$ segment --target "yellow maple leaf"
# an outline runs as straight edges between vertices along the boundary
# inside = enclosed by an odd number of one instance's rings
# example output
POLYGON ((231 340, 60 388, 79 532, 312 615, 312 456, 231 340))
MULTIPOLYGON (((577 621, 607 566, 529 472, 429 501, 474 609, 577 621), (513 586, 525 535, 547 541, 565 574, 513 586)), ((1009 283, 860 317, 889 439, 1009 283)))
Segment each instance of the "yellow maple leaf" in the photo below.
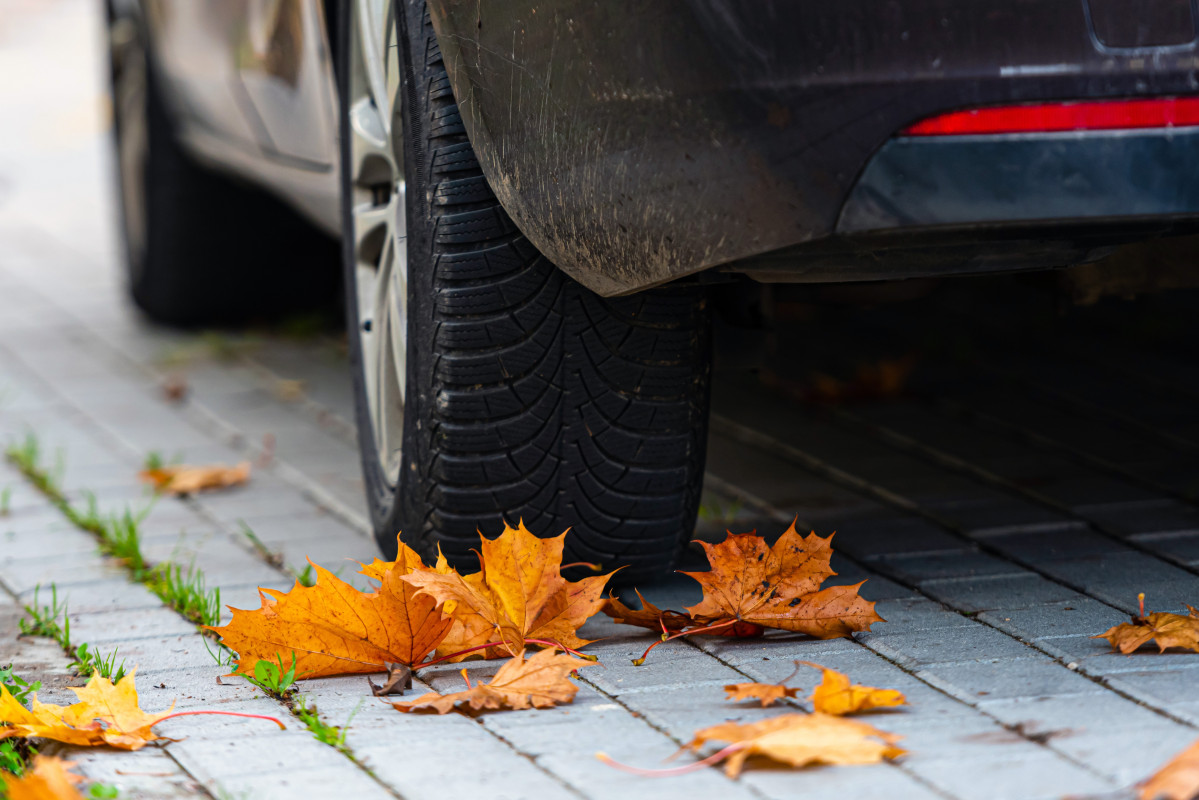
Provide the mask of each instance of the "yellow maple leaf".
POLYGON ((899 706, 906 703, 906 697, 898 690, 882 689, 852 683, 847 675, 812 662, 804 661, 796 663, 822 670, 822 683, 815 688, 812 698, 813 708, 817 712, 838 716, 865 711, 875 708, 899 706))
POLYGON ((0 739, 16 736, 41 737, 76 745, 91 746, 105 744, 121 749, 136 750, 160 738, 151 731, 152 726, 173 714, 171 709, 158 714, 149 714, 140 710, 135 683, 136 667, 116 685, 96 672, 84 688, 71 688, 80 701, 69 706, 41 703, 34 694, 31 699, 31 705, 28 710, 0 684, 0 719, 7 723, 0 731, 0 739))

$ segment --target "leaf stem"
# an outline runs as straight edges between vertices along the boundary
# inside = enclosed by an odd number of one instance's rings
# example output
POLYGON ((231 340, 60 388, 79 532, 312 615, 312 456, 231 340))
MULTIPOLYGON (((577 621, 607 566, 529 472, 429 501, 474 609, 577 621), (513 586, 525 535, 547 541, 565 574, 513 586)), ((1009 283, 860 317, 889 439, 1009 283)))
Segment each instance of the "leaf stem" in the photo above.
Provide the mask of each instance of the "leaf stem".
MULTIPOLYGON (((421 669, 442 663, 459 656, 493 647, 502 647, 507 644, 501 640, 472 647, 436 658, 416 665, 414 669, 421 669)), ((592 661, 598 661, 598 656, 583 653, 552 640, 534 639, 524 639, 525 644, 535 644, 560 650, 585 660, 592 661)))
POLYGON ((684 766, 659 769, 648 769, 635 767, 618 762, 603 752, 596 752, 596 758, 607 765, 631 774, 647 777, 667 777, 685 774, 699 770, 716 763, 730 755, 747 747, 750 743, 744 742, 738 742, 730 745, 703 759, 684 766))
POLYGON ((634 659, 632 663, 636 666, 641 666, 645 661, 650 651, 662 643, 688 635, 706 633, 722 629, 736 624, 739 621, 735 619, 730 619, 725 621, 696 628, 683 630, 669 636, 664 636, 650 645, 639 659, 634 659))
POLYGON ((154 723, 156 725, 162 722, 179 717, 194 715, 223 715, 266 720, 274 722, 281 729, 286 729, 285 725, 279 719, 269 716, 227 711, 209 710, 196 710, 190 711, 176 712, 160 719, 154 723))

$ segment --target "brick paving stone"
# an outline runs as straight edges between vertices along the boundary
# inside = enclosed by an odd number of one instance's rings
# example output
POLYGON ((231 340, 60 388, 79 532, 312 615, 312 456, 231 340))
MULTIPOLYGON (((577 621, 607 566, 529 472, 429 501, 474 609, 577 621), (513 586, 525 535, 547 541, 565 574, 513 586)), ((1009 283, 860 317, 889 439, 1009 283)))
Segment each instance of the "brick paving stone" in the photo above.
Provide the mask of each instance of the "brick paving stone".
POLYGON ((834 540, 838 550, 868 561, 888 556, 930 554, 962 550, 964 545, 961 539, 922 519, 901 517, 896 519, 882 520, 869 520, 840 526, 834 540))
POLYGON ((992 699, 1099 694, 1106 692, 1104 687, 1048 658, 1031 657, 953 665, 941 665, 915 673, 918 677, 970 704, 992 699))
POLYGON ((140 800, 144 798, 158 800, 172 800, 207 796, 196 782, 170 755, 147 748, 137 752, 125 752, 67 747, 57 754, 61 758, 74 763, 77 770, 87 775, 91 781, 117 787, 122 800, 140 800))
POLYGON ((1018 565, 981 552, 964 549, 953 553, 889 557, 877 567, 887 573, 918 584, 930 580, 954 578, 1004 576, 1021 575, 1025 570, 1018 565))
POLYGON ((1027 646, 1001 632, 980 625, 972 627, 939 629, 934 635, 925 637, 912 637, 901 634, 861 634, 858 639, 867 643, 870 648, 906 666, 913 668, 934 664, 970 662, 1018 657, 1028 654, 1027 646))
MULTIPOLYGON (((58 597, 71 612, 91 612, 156 608, 161 607, 161 601, 144 586, 127 581, 123 577, 59 587, 58 597)), ((20 603, 33 604, 35 597, 34 587, 18 593, 20 603)), ((45 604, 50 602, 49 583, 38 594, 38 603, 45 604)))
POLYGON ((1028 698, 984 700, 979 703, 979 707, 1005 724, 1020 727, 1025 733, 1048 734, 1052 738, 1085 731, 1110 730, 1113 720, 1122 728, 1149 728, 1175 725, 1165 717, 1132 701, 1109 692, 1102 694, 1071 695, 1058 697, 1032 697, 1028 698))
POLYGON ((1131 613, 1137 608, 1137 594, 1142 592, 1146 593, 1146 609, 1182 611, 1186 603, 1194 603, 1197 578, 1181 569, 1146 554, 1126 551, 1117 558, 1087 557, 1044 561, 1040 565, 1044 571, 1058 579, 1080 587, 1092 596, 1131 613))
POLYGON ((1147 778, 1196 739, 1196 733, 1193 727, 1163 721, 1149 727, 1121 726, 1117 729, 1087 730, 1053 738, 1052 742, 1055 749, 1089 766, 1121 787, 1129 787, 1147 778))
POLYGON ((905 598, 876 602, 875 610, 886 622, 877 624, 871 629, 880 633, 886 633, 892 630, 919 631, 947 627, 966 627, 976 623, 969 618, 935 601, 924 598, 905 598))
POLYGON ((1101 524, 1107 529, 1128 536, 1186 531, 1199 532, 1199 511, 1192 506, 1172 499, 1158 498, 1141 502, 1105 502, 1095 505, 1081 506, 1074 510, 1101 524))
POLYGON ((744 773, 741 781, 771 797, 784 798, 802 797, 806 800, 842 800, 878 796, 879 786, 886 786, 886 800, 929 800, 944 796, 901 770, 885 763, 849 769, 808 769, 797 774, 789 771, 764 769, 744 773))
POLYGON ((973 800, 1008 800, 1015 797, 1024 800, 1055 800, 1065 795, 1073 796, 1106 793, 1118 788, 1115 784, 1082 767, 1063 762, 1057 754, 1027 744, 1013 747, 1001 757, 964 758, 956 756, 927 760, 913 759, 908 767, 914 774, 954 797, 967 797, 973 800))
POLYGON ((967 612, 977 612, 994 609, 1010 609, 1068 600, 1078 596, 1076 591, 1031 573, 1021 575, 927 581, 921 585, 922 591, 956 609, 967 612))
POLYGON ((1128 618, 1121 611, 1082 595, 1072 599, 1023 608, 1007 609, 983 612, 977 617, 986 623, 1025 640, 1035 640, 1054 637, 1099 634, 1128 618))
POLYGON ((1194 655, 1185 652, 1173 651, 1159 653, 1153 645, 1130 654, 1123 654, 1113 650, 1107 641, 1083 636, 1074 637, 1064 636, 1038 640, 1039 647, 1069 663, 1077 663, 1080 668, 1091 674, 1106 675, 1125 672, 1169 670, 1194 664, 1194 655))
POLYGON ((1045 560, 1113 555, 1128 551, 1127 547, 1107 536, 1084 528, 1070 527, 993 536, 986 539, 987 544, 1022 562, 1040 563, 1045 560))
POLYGON ((335 770, 328 767, 273 773, 251 773, 230 777, 218 772, 204 773, 205 765, 187 759, 186 750, 180 754, 181 763, 208 788, 235 797, 251 797, 257 800, 294 800, 295 796, 324 797, 342 796, 372 800, 394 800, 395 795, 381 786, 363 771, 346 760, 343 768, 335 770))
POLYGON ((1199 567, 1199 532, 1178 532, 1139 534, 1128 537, 1132 540, 1156 553, 1184 562, 1194 567, 1199 567))
POLYGON ((1158 670, 1134 671, 1125 671, 1117 673, 1109 673, 1105 680, 1108 685, 1146 703, 1173 711, 1180 701, 1193 703, 1197 701, 1192 696, 1193 688, 1199 681, 1199 663, 1190 663, 1176 660, 1177 667, 1158 670))
POLYGON ((171 610, 161 607, 86 613, 69 612, 72 640, 82 643, 103 644, 113 641, 124 641, 142 638, 152 638, 176 636, 195 633, 195 626, 171 610))

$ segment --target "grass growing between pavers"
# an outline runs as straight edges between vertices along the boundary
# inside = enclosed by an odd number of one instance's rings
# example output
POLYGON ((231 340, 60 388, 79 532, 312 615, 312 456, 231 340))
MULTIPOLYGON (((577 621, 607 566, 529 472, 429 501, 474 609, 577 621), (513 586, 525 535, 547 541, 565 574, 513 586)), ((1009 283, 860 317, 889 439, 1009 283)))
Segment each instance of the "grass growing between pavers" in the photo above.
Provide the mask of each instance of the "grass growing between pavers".
MULTIPOLYGON (((50 471, 42 466, 40 444, 35 434, 28 433, 22 443, 11 445, 6 452, 7 457, 32 484, 76 526, 96 537, 101 552, 120 561, 128 571, 133 580, 146 586, 167 605, 198 626, 216 625, 220 620, 220 588, 208 588, 202 571, 192 566, 187 567, 168 561, 150 564, 141 551, 141 524, 152 508, 152 504, 137 513, 128 507, 121 513, 101 514, 94 493, 84 493, 87 502, 82 510, 72 505, 61 490, 57 476, 62 470, 50 471)), ((210 632, 201 626, 202 635, 214 638, 210 632)), ((224 659, 213 656, 219 665, 224 659)))
MULTIPOLYGON (((57 470, 49 471, 41 465, 41 446, 35 434, 29 433, 21 443, 9 446, 5 456, 71 523, 97 537, 101 552, 122 562, 132 579, 146 586, 173 610, 196 625, 211 656, 220 667, 233 665, 233 652, 218 641, 215 652, 207 640, 219 638, 208 628, 220 623, 220 589, 208 588, 202 571, 193 565, 186 568, 169 560, 150 565, 141 551, 140 526, 151 508, 135 513, 128 508, 121 514, 102 515, 93 493, 84 493, 88 503, 82 511, 72 506, 59 486, 63 460, 60 453, 57 470)), ((343 726, 332 726, 321 719, 315 704, 295 691, 295 654, 290 670, 284 670, 281 657, 278 665, 260 660, 250 681, 284 705, 319 742, 334 748, 374 779, 373 772, 354 757, 345 740, 354 712, 343 726)), ((117 682, 125 674, 123 661, 117 666, 115 652, 103 658, 85 644, 72 648, 66 605, 59 602, 56 587, 51 585, 52 599, 49 607, 37 603, 39 587, 35 588, 33 606, 25 606, 28 619, 21 622, 22 634, 53 637, 76 661, 70 666, 86 677, 96 672, 117 682)), ((316 584, 311 564, 301 571, 282 566, 282 557, 269 550, 243 522, 244 532, 266 563, 290 573, 301 586, 316 584)))
POLYGON ((18 623, 22 635, 47 637, 56 641, 66 654, 74 660, 67 666, 83 677, 89 677, 96 673, 116 684, 126 675, 124 659, 117 663, 118 652, 116 648, 106 656, 94 649, 87 643, 73 644, 70 635, 70 622, 66 603, 59 601, 56 585, 51 584, 51 601, 48 605, 39 603, 40 585, 34 588, 33 603, 24 606, 25 616, 18 623))

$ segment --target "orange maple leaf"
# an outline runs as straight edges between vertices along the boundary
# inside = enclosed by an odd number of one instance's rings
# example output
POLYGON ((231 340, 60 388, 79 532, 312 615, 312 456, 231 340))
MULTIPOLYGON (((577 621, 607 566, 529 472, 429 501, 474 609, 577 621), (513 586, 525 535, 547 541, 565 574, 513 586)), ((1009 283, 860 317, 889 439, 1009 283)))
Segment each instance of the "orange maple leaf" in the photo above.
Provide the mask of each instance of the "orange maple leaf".
POLYGON ((1138 794, 1139 800, 1191 800, 1199 796, 1199 741, 1196 741, 1174 757, 1157 772, 1143 783, 1138 794))
POLYGON ((1199 610, 1187 604, 1190 615, 1186 616, 1164 612, 1153 612, 1146 614, 1144 608, 1144 594, 1139 593, 1139 614, 1131 618, 1131 622, 1114 626, 1104 633, 1090 637, 1107 639, 1114 648, 1125 654, 1130 654, 1151 640, 1156 642, 1161 652, 1173 647, 1199 652, 1199 610))
POLYGON ((4 787, 8 793, 4 796, 11 800, 84 800, 83 796, 76 790, 75 785, 83 781, 83 777, 68 772, 73 763, 53 757, 36 755, 31 766, 22 777, 8 775, 0 779, 0 787, 4 787))
POLYGON ((694 619, 712 622, 738 621, 766 628, 773 628, 802 633, 823 639, 849 636, 852 632, 868 630, 873 623, 883 621, 874 610, 874 603, 859 597, 858 590, 862 583, 818 589, 825 580, 836 575, 830 565, 832 553, 831 536, 823 538, 812 533, 805 537, 798 534, 793 523, 771 548, 755 533, 731 534, 720 544, 699 543, 705 550, 712 568, 707 572, 683 572, 701 583, 705 595, 700 603, 686 609, 694 619))
POLYGON ((684 618, 694 627, 685 627, 651 645, 635 664, 643 663, 650 650, 665 640, 692 634, 736 636, 757 636, 769 628, 801 633, 824 639, 850 636, 854 631, 868 631, 873 623, 884 621, 874 610, 875 604, 858 595, 862 583, 819 589, 823 581, 837 574, 831 569, 831 536, 822 538, 813 533, 805 537, 797 533, 794 522, 772 547, 754 533, 728 534, 725 540, 717 544, 699 542, 706 551, 711 568, 708 572, 683 572, 699 582, 704 592, 701 602, 687 609, 687 616, 650 607, 638 612, 613 603, 603 606, 608 615, 645 627, 655 613, 663 623, 667 614, 675 614, 675 622, 684 618))
POLYGON ((479 683, 472 686, 464 668, 462 674, 467 683, 468 690, 445 695, 428 693, 412 701, 392 704, 397 710, 404 712, 428 710, 443 714, 452 710, 456 705, 465 704, 473 711, 507 708, 511 709, 544 708, 572 701, 578 689, 567 677, 573 670, 594 664, 553 650, 540 650, 527 659, 520 656, 510 659, 502 665, 490 683, 479 683))
POLYGON ((436 600, 443 611, 453 617, 456 624, 437 653, 457 653, 450 660, 460 660, 469 654, 459 652, 475 648, 490 658, 502 652, 515 656, 522 652, 526 644, 559 645, 572 651, 589 643, 577 636, 576 630, 604 605, 602 591, 611 573, 570 583, 560 573, 565 535, 541 539, 529 532, 521 521, 516 529, 507 524, 496 540, 481 537, 480 571, 463 576, 446 566, 442 558, 434 569, 416 569, 402 579, 436 600))
POLYGON ((906 704, 906 698, 899 690, 881 689, 852 683, 847 675, 812 662, 796 662, 822 671, 822 683, 815 688, 812 698, 813 708, 817 712, 838 716, 865 711, 875 708, 896 706, 906 704))
POLYGON ((681 767, 659 770, 644 770, 617 763, 603 753, 596 754, 603 762, 635 774, 658 776, 684 774, 727 759, 725 773, 735 779, 740 773, 747 758, 757 755, 794 767, 801 767, 813 764, 848 765, 871 764, 905 755, 905 751, 894 744, 901 737, 880 730, 863 722, 822 714, 786 714, 753 723, 725 723, 700 730, 684 748, 697 751, 710 741, 730 742, 728 746, 697 762, 681 767))
POLYGON ((176 465, 143 470, 138 474, 141 481, 153 484, 157 491, 177 495, 184 495, 206 490, 224 488, 245 483, 249 480, 251 467, 250 462, 242 462, 233 467, 222 465, 198 466, 176 465))
POLYGON ((402 579, 413 570, 424 567, 420 557, 400 540, 396 559, 391 562, 374 561, 359 573, 381 581, 377 591, 362 592, 314 563, 317 579, 311 588, 298 584, 288 593, 260 588, 261 608, 253 610, 232 609, 233 619, 224 627, 211 627, 226 645, 238 653, 237 673, 250 675, 259 660, 275 661, 279 654, 296 653, 296 675, 309 678, 343 674, 384 672, 388 662, 415 667, 443 641, 453 622, 438 610, 436 601, 402 579))

